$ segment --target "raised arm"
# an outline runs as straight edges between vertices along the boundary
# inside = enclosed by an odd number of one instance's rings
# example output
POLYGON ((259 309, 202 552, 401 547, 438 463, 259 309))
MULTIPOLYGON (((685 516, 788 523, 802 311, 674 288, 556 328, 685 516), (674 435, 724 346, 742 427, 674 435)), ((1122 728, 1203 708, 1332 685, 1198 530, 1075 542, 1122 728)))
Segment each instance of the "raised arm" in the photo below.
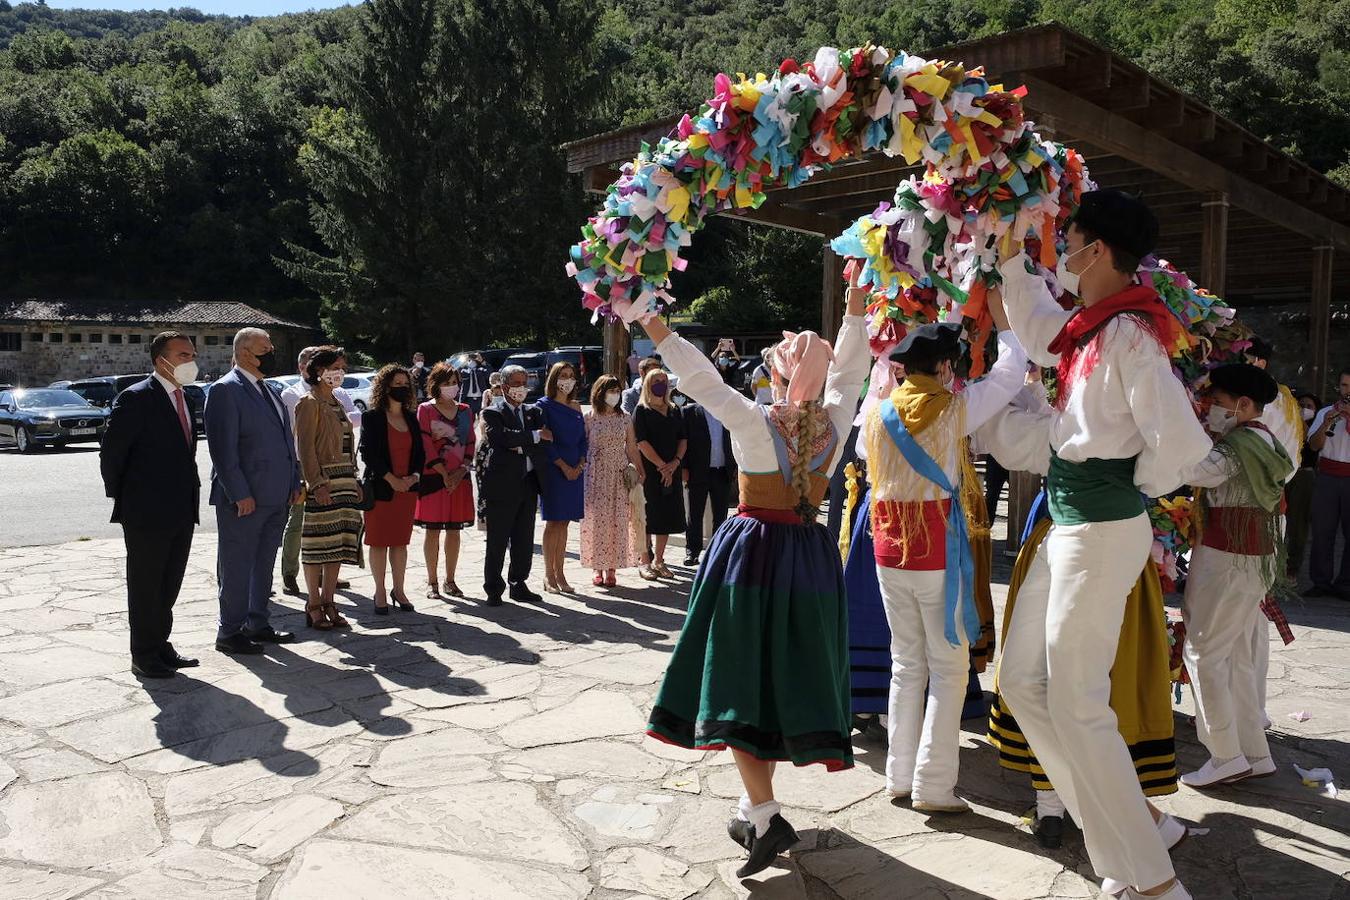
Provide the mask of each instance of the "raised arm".
POLYGON ((1056 303, 1044 281, 1039 276, 1027 271, 1027 260, 1019 244, 1014 252, 1000 263, 999 270, 1003 280, 1001 296, 1011 330, 1015 333, 1031 359, 1039 365, 1048 366, 1057 364, 1059 357, 1047 348, 1072 315, 1056 303))

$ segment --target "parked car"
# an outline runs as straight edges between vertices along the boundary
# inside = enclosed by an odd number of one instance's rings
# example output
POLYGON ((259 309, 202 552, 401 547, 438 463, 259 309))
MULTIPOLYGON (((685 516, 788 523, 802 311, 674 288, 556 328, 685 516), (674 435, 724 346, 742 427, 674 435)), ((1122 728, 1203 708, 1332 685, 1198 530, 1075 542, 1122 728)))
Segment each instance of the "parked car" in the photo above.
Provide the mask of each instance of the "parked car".
MULTIPOLYGON (((48 385, 49 388, 54 389, 68 389, 73 382, 69 380, 63 380, 59 381, 55 381, 48 385)), ((13 385, 2 385, 0 389, 11 389, 13 385)))
POLYGON ((361 372, 353 373, 349 371, 344 378, 342 387, 349 395, 357 409, 364 411, 369 408, 375 372, 361 372))
POLYGON ((192 418, 195 434, 200 435, 205 435, 204 410, 207 394, 206 390, 200 383, 192 383, 183 386, 184 395, 192 418))
POLYGON ((109 378, 94 378, 68 382, 66 389, 75 392, 92 404, 105 409, 110 409, 119 391, 113 379, 109 378))
POLYGON ((274 390, 278 395, 286 390, 300 381, 300 376, 295 374, 290 375, 274 376, 264 379, 274 390))
POLYGON ((467 366, 469 357, 473 353, 480 353, 492 371, 497 371, 505 364, 508 358, 515 355, 532 353, 534 351, 519 347, 515 348, 502 348, 486 349, 475 351, 462 351, 447 358, 446 363, 457 369, 461 369, 467 366))
POLYGON ((542 396, 546 376, 548 369, 548 354, 544 352, 527 352, 511 355, 503 361, 502 366, 518 365, 526 370, 528 378, 527 384, 529 392, 528 399, 535 400, 542 396))
POLYGON ((576 369, 579 381, 577 397, 584 403, 588 400, 591 387, 604 372, 604 363, 603 348, 598 346, 567 346, 548 351, 545 374, 558 362, 568 362, 576 369))
POLYGON ((61 447, 72 443, 100 443, 106 428, 108 412, 92 405, 74 391, 55 389, 17 389, 0 392, 0 443, 14 446, 22 453, 29 453, 41 446, 61 447))

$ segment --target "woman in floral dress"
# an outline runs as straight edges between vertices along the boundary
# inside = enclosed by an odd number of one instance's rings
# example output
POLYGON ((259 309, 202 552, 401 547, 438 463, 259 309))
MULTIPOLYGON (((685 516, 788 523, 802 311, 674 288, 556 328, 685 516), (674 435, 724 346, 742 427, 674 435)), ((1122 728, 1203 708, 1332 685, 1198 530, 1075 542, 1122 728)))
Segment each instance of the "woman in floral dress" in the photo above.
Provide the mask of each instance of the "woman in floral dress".
POLYGON ((597 586, 615 586, 617 568, 638 566, 640 562, 640 550, 634 540, 630 526, 630 492, 625 480, 625 470, 632 464, 639 478, 642 470, 629 416, 620 411, 622 385, 616 377, 607 375, 597 379, 591 394, 591 411, 586 417, 588 452, 584 489, 585 515, 581 522, 581 564, 594 570, 593 584, 597 586))

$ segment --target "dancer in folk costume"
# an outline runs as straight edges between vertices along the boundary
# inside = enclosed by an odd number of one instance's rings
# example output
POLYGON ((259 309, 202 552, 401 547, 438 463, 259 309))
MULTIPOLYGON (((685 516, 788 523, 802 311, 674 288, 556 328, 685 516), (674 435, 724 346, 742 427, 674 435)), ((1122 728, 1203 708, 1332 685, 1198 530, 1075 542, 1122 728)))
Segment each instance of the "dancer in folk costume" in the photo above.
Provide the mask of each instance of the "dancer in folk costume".
POLYGON ((847 308, 834 348, 814 333, 786 334, 773 355, 774 405, 762 407, 727 385, 704 354, 655 319, 645 326, 665 362, 680 380, 680 389, 715 415, 731 433, 733 453, 739 469, 741 512, 718 528, 695 578, 686 619, 649 719, 648 734, 662 740, 693 749, 731 749, 745 788, 737 817, 727 826, 731 836, 749 850, 749 859, 737 873, 741 878, 762 870, 797 841, 796 833, 780 814, 772 784, 775 762, 822 763, 831 771, 852 767, 847 629, 842 568, 838 548, 816 516, 852 421, 870 362, 863 314, 867 292, 852 286, 847 293, 847 308))
MULTIPOLYGON (((1126 598, 1118 646, 1110 671, 1110 706, 1132 761, 1140 789, 1148 799, 1177 792, 1177 779, 1170 674, 1170 651, 1162 589, 1156 565, 1149 558, 1126 598)), ((1050 462, 1050 428, 1055 413, 1047 403, 1043 386, 1038 382, 1026 388, 976 433, 974 440, 1008 469, 1045 475, 1050 462)), ((1037 798, 1032 830, 1039 844, 1051 850, 1061 845, 1066 808, 1001 694, 998 674, 994 681, 995 698, 989 715, 988 740, 998 752, 1001 767, 1029 774, 1037 798)), ((1006 643, 1021 589, 1052 525, 1042 491, 1033 504, 1010 580, 1004 612, 1002 640, 1006 643)), ((1150 804, 1150 811, 1169 851, 1187 837, 1187 827, 1150 804)))
POLYGON ((974 596, 976 570, 970 537, 972 527, 986 526, 982 487, 974 471, 968 438, 986 420, 1008 404, 1024 383, 1028 358, 1008 326, 998 290, 990 294, 989 307, 999 331, 999 356, 988 376, 953 394, 956 363, 962 355, 960 323, 933 323, 910 330, 889 358, 905 367, 905 380, 871 411, 860 435, 859 455, 867 458, 875 566, 890 632, 891 677, 888 708, 887 788, 893 797, 911 797, 914 810, 953 813, 968 811, 968 805, 955 795, 960 723, 970 664, 970 647, 981 639, 981 623, 974 596))
POLYGON ((1198 789, 1275 773, 1265 733, 1258 678, 1263 678, 1253 654, 1255 634, 1266 630, 1260 606, 1284 570, 1279 508, 1284 484, 1294 466, 1285 448, 1263 421, 1262 411, 1280 398, 1277 382, 1261 369, 1246 363, 1220 366, 1210 373, 1209 429, 1218 439, 1211 453, 1187 473, 1187 482, 1203 490, 1201 503, 1202 531, 1191 561, 1183 605, 1186 634, 1184 657, 1195 696, 1197 734, 1212 758, 1199 770, 1182 776, 1183 783, 1198 789))
POLYGON ((1096 873, 1132 895, 1182 900, 1190 896, 1177 880, 1160 831, 1139 789, 1134 766, 1110 704, 1110 669, 1120 641, 1126 599, 1150 555, 1153 537, 1142 497, 1163 495, 1181 485, 1183 473, 1206 456, 1213 446, 1195 416, 1189 394, 1171 368, 1169 353, 1181 336, 1181 325, 1151 287, 1136 282, 1139 260, 1155 248, 1158 221, 1139 200, 1117 191, 1086 192, 1066 235, 1067 247, 1056 272, 1060 286, 1083 299, 1084 307, 1070 314, 1061 308, 1015 244, 1005 246, 1000 270, 1009 321, 1037 364, 1058 366, 1057 409, 1051 422, 1047 493, 1052 525, 1023 582, 1003 652, 1000 681, 1004 697, 1044 769, 1082 830, 1096 873))

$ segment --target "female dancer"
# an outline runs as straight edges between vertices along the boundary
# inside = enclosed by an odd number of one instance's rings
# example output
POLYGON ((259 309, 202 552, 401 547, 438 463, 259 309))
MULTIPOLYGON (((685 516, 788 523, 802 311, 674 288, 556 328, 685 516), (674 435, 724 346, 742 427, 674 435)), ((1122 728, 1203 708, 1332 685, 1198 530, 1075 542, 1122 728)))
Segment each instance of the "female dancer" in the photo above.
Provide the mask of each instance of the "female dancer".
POLYGON ((737 875, 743 878, 763 869, 798 839, 779 811, 772 785, 775 762, 822 763, 831 771, 852 767, 846 610, 840 555, 826 528, 814 521, 853 418, 870 362, 863 312, 867 292, 851 286, 835 350, 815 333, 787 334, 773 356, 774 406, 760 406, 726 384, 706 356, 655 318, 645 326, 665 362, 680 379, 680 389, 718 417, 731 433, 733 453, 740 469, 740 514, 721 525, 695 578, 687 616, 649 720, 648 734, 662 740, 693 749, 731 749, 745 788, 738 816, 727 829, 750 853, 737 875))

